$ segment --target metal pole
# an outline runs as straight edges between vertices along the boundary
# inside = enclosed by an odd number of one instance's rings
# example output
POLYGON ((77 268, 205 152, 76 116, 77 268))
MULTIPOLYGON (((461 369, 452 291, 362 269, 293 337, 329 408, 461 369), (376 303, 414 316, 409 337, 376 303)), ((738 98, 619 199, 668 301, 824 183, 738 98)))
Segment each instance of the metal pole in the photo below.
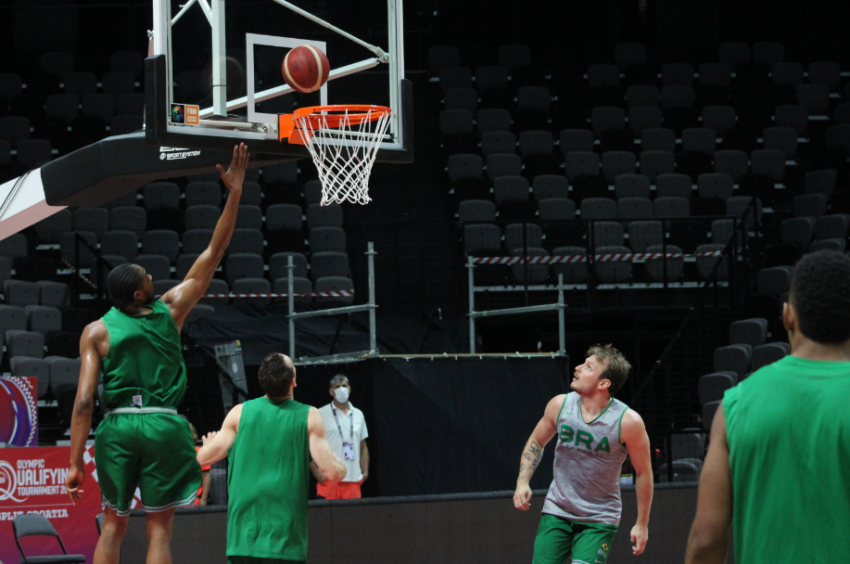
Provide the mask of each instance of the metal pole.
POLYGON ((211 25, 212 29, 212 79, 213 109, 215 116, 227 116, 227 92, 226 59, 225 6, 225 0, 213 0, 211 25))
MULTIPOLYGON (((667 295, 668 285, 667 253, 667 249, 666 236, 668 229, 667 219, 662 219, 662 248, 663 260, 662 264, 663 270, 663 286, 664 294, 667 295)), ((669 306, 669 301, 665 299, 665 307, 669 306)))
POLYGON ((344 31, 314 15, 306 11, 301 9, 285 0, 272 0, 275 2, 312 21, 332 31, 337 33, 374 53, 378 58, 389 61, 389 55, 378 47, 371 45, 347 32, 344 31))
POLYGON ((474 354, 476 350, 475 317, 473 315, 475 311, 474 296, 474 270, 473 257, 469 256, 467 261, 468 275, 468 287, 469 309, 469 323, 470 345, 470 353, 474 354))
POLYGON ((371 354, 377 354, 376 330, 375 287, 374 256, 377 254, 374 250, 374 242, 368 242, 368 251, 367 249, 368 264, 369 305, 373 307, 369 311, 370 343, 370 350, 371 354))
POLYGON ((293 317, 294 311, 294 281, 293 277, 295 265, 294 264, 293 256, 289 255, 287 260, 288 280, 288 289, 287 293, 288 297, 289 325, 289 355, 291 360, 295 361, 295 322, 293 317))
POLYGON ((523 262, 524 305, 529 306, 529 292, 528 288, 529 282, 529 257, 527 239, 527 224, 524 220, 522 224, 523 232, 522 242, 523 262))
POLYGON ((559 356, 566 356, 565 345, 565 310, 563 286, 563 273, 558 273, 558 301, 559 333, 559 350, 558 352, 559 356))

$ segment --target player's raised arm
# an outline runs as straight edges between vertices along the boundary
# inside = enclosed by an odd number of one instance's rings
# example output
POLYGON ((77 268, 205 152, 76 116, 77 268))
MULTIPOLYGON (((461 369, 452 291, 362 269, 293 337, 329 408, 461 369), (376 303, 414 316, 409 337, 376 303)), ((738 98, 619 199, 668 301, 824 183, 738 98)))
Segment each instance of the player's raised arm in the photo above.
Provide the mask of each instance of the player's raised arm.
POLYGON ((521 456, 520 466, 514 498, 514 504, 516 508, 526 511, 530 508, 530 502, 532 494, 529 484, 531 477, 542 459, 544 448, 555 434, 558 414, 564 401, 565 395, 558 395, 548 403, 543 417, 536 426, 526 444, 521 456))
POLYGON ((234 231, 244 178, 249 158, 247 147, 243 142, 234 148, 232 160, 227 171, 219 164, 217 168, 225 185, 229 191, 229 196, 216 226, 209 246, 199 257, 189 271, 183 283, 171 289, 162 296, 162 301, 168 305, 177 326, 181 328, 185 318, 207 290, 215 271, 223 258, 234 231))
POLYGON ((242 403, 231 409, 223 422, 221 430, 217 432, 211 432, 203 437, 203 446, 198 452, 196 456, 198 463, 202 466, 210 465, 224 458, 235 441, 242 409, 242 403))
POLYGON ((630 537, 633 544, 633 553, 637 555, 643 552, 648 539, 648 528, 650 509, 654 491, 653 477, 651 463, 650 444, 643 420, 637 413, 630 409, 622 417, 621 438, 625 445, 636 474, 635 479, 638 511, 637 520, 631 531, 630 537))
POLYGON ((313 461, 320 471, 324 479, 333 482, 341 481, 345 477, 347 469, 344 463, 332 450, 327 440, 324 423, 318 409, 311 407, 308 417, 308 428, 310 452, 313 461))

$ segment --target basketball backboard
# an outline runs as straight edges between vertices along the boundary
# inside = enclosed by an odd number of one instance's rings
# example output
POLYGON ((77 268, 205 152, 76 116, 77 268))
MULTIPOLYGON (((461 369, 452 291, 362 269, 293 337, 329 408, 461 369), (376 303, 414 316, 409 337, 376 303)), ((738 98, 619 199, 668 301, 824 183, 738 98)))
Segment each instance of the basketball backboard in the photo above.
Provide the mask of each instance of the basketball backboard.
MULTIPOLYGON (((380 144, 377 161, 406 163, 412 160, 412 93, 409 81, 404 80, 404 45, 402 0, 367 0, 355 3, 315 0, 154 0, 153 56, 146 61, 147 137, 150 144, 203 149, 226 149, 241 141, 247 143, 250 151, 300 158, 309 156, 305 146, 278 141, 278 116, 309 105, 362 104, 388 106, 391 110, 390 125, 380 144), (298 45, 313 45, 326 53, 332 69, 328 81, 319 91, 308 94, 294 92, 285 82, 280 68, 287 52, 298 45)), ((340 143, 348 142, 342 134, 340 143)))

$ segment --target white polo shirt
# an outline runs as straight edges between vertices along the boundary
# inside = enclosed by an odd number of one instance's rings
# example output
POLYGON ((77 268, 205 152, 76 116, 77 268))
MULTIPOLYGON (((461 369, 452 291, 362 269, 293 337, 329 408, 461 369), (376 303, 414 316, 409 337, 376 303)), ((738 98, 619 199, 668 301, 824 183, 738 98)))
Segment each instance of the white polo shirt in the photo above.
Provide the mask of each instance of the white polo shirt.
POLYGON ((347 472, 342 482, 358 482, 363 478, 360 466, 360 442, 368 437, 368 432, 363 413, 349 402, 349 411, 347 415, 335 407, 333 402, 318 409, 325 426, 327 439, 333 452, 342 459, 346 466, 347 472), (354 460, 345 460, 343 454, 343 440, 353 442, 354 460), (334 409, 336 413, 336 421, 334 415, 334 409), (353 438, 352 435, 352 424, 353 426, 353 438))

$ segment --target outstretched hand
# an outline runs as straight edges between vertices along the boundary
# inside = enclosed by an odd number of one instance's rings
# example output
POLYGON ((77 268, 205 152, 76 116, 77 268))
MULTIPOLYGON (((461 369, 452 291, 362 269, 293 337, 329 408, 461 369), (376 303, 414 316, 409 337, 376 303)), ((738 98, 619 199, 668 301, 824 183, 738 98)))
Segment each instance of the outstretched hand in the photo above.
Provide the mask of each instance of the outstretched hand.
POLYGON ((216 168, 228 190, 241 190, 243 183, 249 159, 249 155, 247 147, 244 143, 234 146, 232 160, 226 172, 221 164, 217 164, 216 168))

